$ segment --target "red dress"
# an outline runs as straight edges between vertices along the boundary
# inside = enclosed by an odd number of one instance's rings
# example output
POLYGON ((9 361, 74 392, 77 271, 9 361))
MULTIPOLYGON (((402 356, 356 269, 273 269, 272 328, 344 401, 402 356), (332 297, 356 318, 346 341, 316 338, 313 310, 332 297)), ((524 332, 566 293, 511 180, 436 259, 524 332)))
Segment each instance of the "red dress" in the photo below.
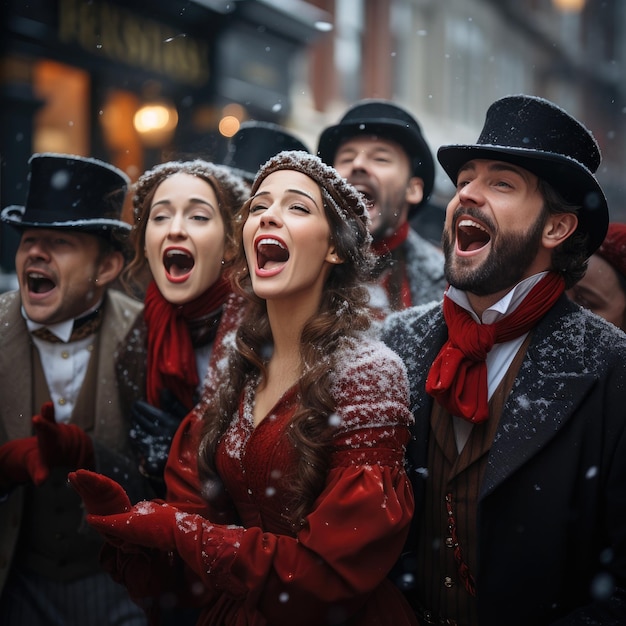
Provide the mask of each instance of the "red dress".
MULTIPOLYGON (((166 471, 168 502, 187 512, 199 513, 204 519, 195 542, 188 542, 178 555, 185 563, 184 577, 161 577, 157 586, 162 589, 177 582, 196 589, 195 602, 204 607, 199 625, 314 625, 333 624, 401 626, 418 623, 401 594, 386 577, 403 548, 413 511, 413 495, 404 468, 404 448, 409 438, 410 413, 406 372, 399 358, 380 342, 365 338, 344 346, 332 387, 337 412, 329 418, 337 425, 329 474, 324 487, 307 518, 307 526, 296 534, 283 515, 289 505, 287 487, 295 469, 294 450, 286 433, 299 398, 295 387, 288 391, 255 429, 252 420, 253 386, 244 391, 238 412, 217 448, 217 468, 227 493, 213 499, 210 486, 204 485, 205 501, 196 471, 198 415, 191 413, 174 439, 166 471)), ((135 598, 132 581, 123 580, 135 598)), ((154 563, 150 575, 160 577, 154 563)))

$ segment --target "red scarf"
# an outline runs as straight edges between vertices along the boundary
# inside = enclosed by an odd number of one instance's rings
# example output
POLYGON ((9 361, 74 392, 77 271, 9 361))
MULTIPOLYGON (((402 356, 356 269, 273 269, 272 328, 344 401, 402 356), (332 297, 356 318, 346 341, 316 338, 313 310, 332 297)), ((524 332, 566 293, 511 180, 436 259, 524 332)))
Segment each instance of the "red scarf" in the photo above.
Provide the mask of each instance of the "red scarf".
MULTIPOLYGON (((410 227, 408 220, 394 233, 390 236, 377 241, 372 244, 372 250, 379 256, 383 256, 392 252, 405 242, 408 236, 410 227)), ((400 269, 402 273, 399 287, 400 309, 409 308, 412 304, 409 280, 403 263, 400 269)), ((381 283, 387 294, 389 301, 391 305, 390 282, 394 271, 388 271, 383 275, 381 283)))
POLYGON ((516 309, 493 324, 478 324, 467 311, 444 295, 443 312, 450 335, 432 365, 426 381, 426 391, 432 396, 450 413, 476 423, 484 422, 489 417, 488 398, 487 369, 485 359, 495 343, 502 343, 516 338, 529 331, 554 304, 564 290, 564 281, 561 275, 551 271, 535 285, 516 309))
POLYGON ((214 312, 222 306, 231 291, 229 281, 220 279, 195 300, 181 305, 174 305, 165 299, 153 280, 148 286, 144 303, 144 317, 148 330, 147 377, 147 400, 151 404, 160 408, 160 391, 164 388, 171 390, 186 407, 192 408, 195 404, 194 395, 199 382, 194 350, 187 321, 197 320, 214 312))

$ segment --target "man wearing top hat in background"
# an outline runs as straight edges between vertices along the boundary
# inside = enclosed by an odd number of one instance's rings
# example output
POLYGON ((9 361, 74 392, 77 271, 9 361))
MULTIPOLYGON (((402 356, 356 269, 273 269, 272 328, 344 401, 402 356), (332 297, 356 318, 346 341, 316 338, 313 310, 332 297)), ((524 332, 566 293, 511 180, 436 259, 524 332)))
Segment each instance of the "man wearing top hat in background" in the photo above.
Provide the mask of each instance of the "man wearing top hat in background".
POLYGON ((433 189, 435 174, 433 157, 419 125, 410 113, 394 103, 385 100, 367 99, 357 103, 348 110, 337 124, 324 129, 319 138, 318 155, 358 189, 368 200, 374 249, 381 258, 377 283, 371 290, 371 305, 383 317, 391 311, 442 299, 446 284, 443 272, 443 256, 438 248, 416 233, 410 226, 409 220, 427 201, 433 189))
POLYGON ((128 447, 128 426, 123 417, 130 414, 130 406, 122 406, 116 385, 115 360, 128 358, 128 376, 132 379, 145 359, 142 355, 116 355, 116 349, 141 310, 141 304, 109 288, 124 266, 124 240, 131 227, 120 219, 128 178, 113 166, 93 159, 56 154, 38 154, 31 157, 29 187, 25 205, 4 208, 0 218, 22 234, 15 257, 19 290, 0 295, 0 550, 0 624, 42 624, 144 625, 144 613, 128 598, 125 590, 99 568, 100 539, 87 530, 80 501, 67 486, 67 473, 77 468, 95 469, 127 484, 136 500, 146 495, 128 447))
POLYGON ((231 137, 223 164, 229 167, 249 185, 253 182, 258 171, 264 163, 281 151, 290 150, 296 150, 310 152, 309 148, 298 138, 281 126, 270 122, 249 120, 242 123, 236 133, 231 137))
POLYGON ((403 358, 409 373, 411 406, 415 417, 414 437, 406 450, 416 498, 416 514, 405 558, 393 575, 415 607, 423 624, 455 624, 464 626, 626 624, 626 334, 570 301, 563 292, 584 274, 587 259, 602 243, 610 219, 605 196, 594 175, 602 159, 596 141, 584 126, 552 102, 522 94, 497 100, 489 109, 477 144, 442 146, 437 153, 439 161, 456 186, 456 194, 447 206, 443 240, 448 288, 442 303, 391 314, 384 322, 383 339, 403 358))

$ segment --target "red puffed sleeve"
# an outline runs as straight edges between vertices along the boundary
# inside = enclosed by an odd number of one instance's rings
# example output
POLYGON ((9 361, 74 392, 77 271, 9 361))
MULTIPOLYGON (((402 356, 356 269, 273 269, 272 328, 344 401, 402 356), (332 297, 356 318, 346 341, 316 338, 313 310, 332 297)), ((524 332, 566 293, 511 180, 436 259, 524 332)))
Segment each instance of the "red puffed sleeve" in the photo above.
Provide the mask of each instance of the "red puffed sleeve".
POLYGON ((415 619, 403 604, 404 600, 386 577, 402 550, 408 532, 414 504, 410 484, 404 470, 404 448, 409 438, 408 384, 404 367, 398 358, 379 342, 369 342, 342 355, 343 366, 337 370, 333 390, 337 408, 332 418, 337 425, 332 464, 325 486, 307 517, 305 527, 295 536, 265 532, 259 527, 247 528, 215 524, 195 516, 190 525, 194 540, 179 532, 177 536, 177 548, 180 555, 208 587, 223 591, 223 603, 232 602, 231 610, 247 614, 248 623, 297 624, 325 624, 331 615, 348 617, 363 613, 368 624, 415 624, 415 619))

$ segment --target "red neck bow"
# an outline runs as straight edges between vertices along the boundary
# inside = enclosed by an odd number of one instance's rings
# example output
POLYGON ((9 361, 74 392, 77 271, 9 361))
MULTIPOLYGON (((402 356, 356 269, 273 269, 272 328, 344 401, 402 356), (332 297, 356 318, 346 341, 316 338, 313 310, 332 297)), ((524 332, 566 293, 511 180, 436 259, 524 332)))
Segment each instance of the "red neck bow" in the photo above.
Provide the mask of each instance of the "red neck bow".
POLYGON ((549 310, 564 291, 564 279, 558 273, 550 272, 537 283, 513 312, 492 324, 478 324, 466 310, 444 295, 443 311, 449 334, 449 338, 443 346, 432 365, 426 381, 426 391, 432 396, 452 415, 464 418, 473 423, 481 423, 489 417, 486 357, 495 343, 502 343, 516 338, 529 331, 549 310))

